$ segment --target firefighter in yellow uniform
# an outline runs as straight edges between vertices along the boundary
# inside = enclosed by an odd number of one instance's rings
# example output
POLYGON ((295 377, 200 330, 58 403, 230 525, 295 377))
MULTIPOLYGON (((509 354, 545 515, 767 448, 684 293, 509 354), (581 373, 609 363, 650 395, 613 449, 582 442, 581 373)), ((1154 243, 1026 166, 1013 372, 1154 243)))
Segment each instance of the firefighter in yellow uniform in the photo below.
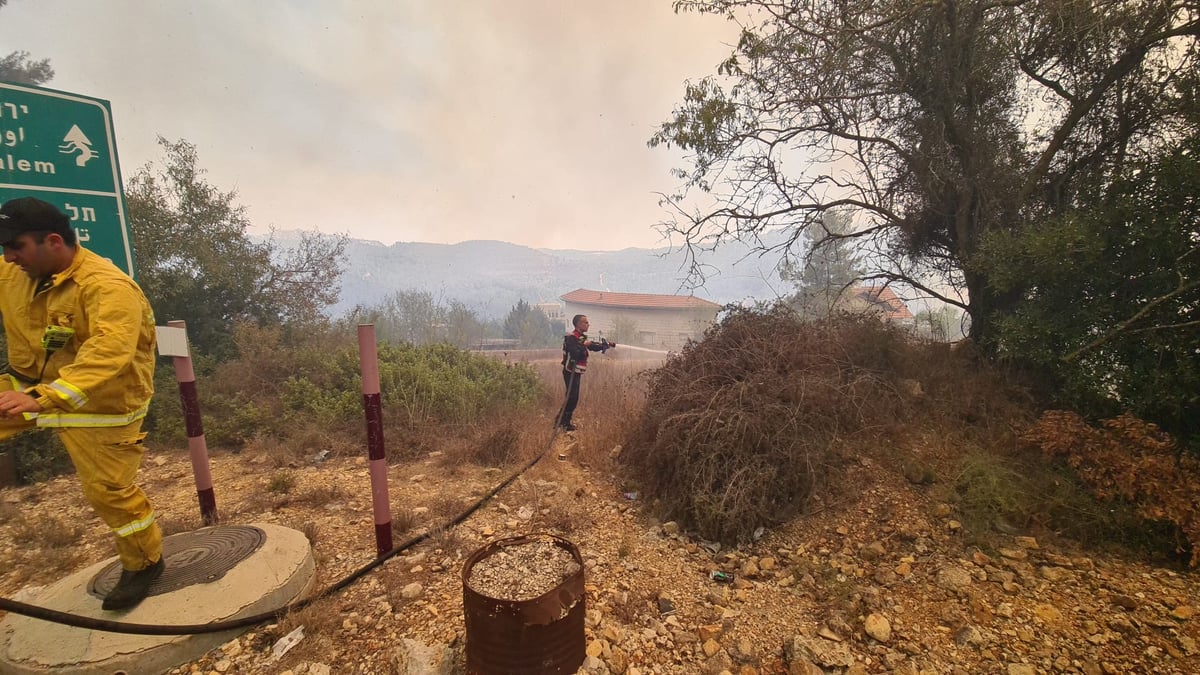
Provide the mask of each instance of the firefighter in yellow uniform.
POLYGON ((0 238, 6 263, 0 266, 0 310, 8 344, 8 369, 0 379, 0 441, 35 426, 53 428, 70 454, 87 500, 114 533, 123 571, 118 584, 103 601, 104 610, 126 609, 141 602, 163 570, 162 534, 147 496, 134 482, 143 454, 141 426, 153 391, 155 336, 152 309, 138 285, 109 261, 79 246, 68 217, 52 204, 29 197, 10 200, 0 207, 0 238))

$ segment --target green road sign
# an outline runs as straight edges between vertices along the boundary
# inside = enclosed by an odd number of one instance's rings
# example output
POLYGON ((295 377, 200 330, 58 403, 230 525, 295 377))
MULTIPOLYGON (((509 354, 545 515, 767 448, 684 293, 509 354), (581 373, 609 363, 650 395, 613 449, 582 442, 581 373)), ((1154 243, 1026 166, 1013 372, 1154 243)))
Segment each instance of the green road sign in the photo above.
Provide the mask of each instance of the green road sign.
POLYGON ((134 268, 110 107, 107 101, 85 96, 25 85, 0 82, 0 203, 19 196, 33 196, 55 204, 69 216, 83 246, 105 257, 132 276, 134 268))

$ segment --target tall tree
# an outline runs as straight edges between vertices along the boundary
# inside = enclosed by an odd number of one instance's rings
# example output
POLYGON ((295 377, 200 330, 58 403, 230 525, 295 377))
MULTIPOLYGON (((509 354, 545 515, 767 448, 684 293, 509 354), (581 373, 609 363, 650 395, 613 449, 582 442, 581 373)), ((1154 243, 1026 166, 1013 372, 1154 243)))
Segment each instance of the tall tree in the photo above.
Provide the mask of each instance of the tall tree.
POLYGON ((1117 181, 1099 203, 1029 231, 993 237, 985 244, 988 275, 1001 290, 1024 288, 1022 305, 999 324, 1005 351, 1019 354, 1044 377, 1057 400, 1093 417, 1114 416, 1125 409, 1168 430, 1200 452, 1200 301, 1200 139, 1199 135, 1129 179, 1117 181))
MULTIPOLYGON (((31 59, 29 52, 18 50, 0 58, 0 81, 37 85, 44 84, 53 78, 54 72, 48 59, 35 60, 31 59)), ((7 4, 7 0, 0 0, 0 10, 7 4)))
POLYGON ((825 211, 820 220, 805 224, 805 236, 809 240, 811 247, 804 257, 802 269, 797 273, 793 267, 786 267, 780 272, 784 279, 794 281, 799 289, 789 302, 804 316, 812 318, 822 318, 830 315, 842 297, 862 275, 852 243, 853 227, 849 209, 825 211), (816 242, 824 243, 817 247, 816 242))
POLYGON ((207 182, 194 145, 182 140, 175 143, 159 137, 166 157, 160 165, 145 165, 127 181, 126 192, 131 236, 137 260, 139 278, 160 320, 186 319, 191 341, 200 352, 220 359, 233 355, 232 329, 237 321, 294 326, 319 319, 321 309, 336 301, 346 238, 307 233, 293 249, 281 249, 272 238, 256 243, 247 232, 250 223, 234 191, 224 192, 207 182))
POLYGON ((477 344, 488 330, 473 312, 460 301, 452 300, 446 304, 427 291, 395 291, 377 305, 369 307, 356 307, 346 317, 345 322, 350 324, 367 323, 374 324, 381 339, 393 342, 404 342, 416 345, 436 343, 447 343, 464 349, 477 344))
POLYGON ((484 336, 486 329, 474 311, 458 300, 452 300, 446 309, 444 323, 445 327, 444 338, 447 343, 462 348, 469 348, 473 345, 478 345, 484 336))
POLYGON ((544 313, 522 299, 513 307, 503 321, 504 337, 512 339, 519 339, 523 347, 541 347, 554 345, 561 337, 555 327, 544 313))
POLYGON ((1183 136, 1196 119, 1180 111, 1197 71, 1200 6, 1193 0, 968 0, 680 0, 677 9, 725 15, 743 27, 734 53, 720 65, 717 76, 687 85, 682 103, 649 144, 681 147, 691 154, 683 191, 667 197, 676 214, 662 227, 691 246, 709 247, 733 237, 752 241, 765 230, 780 228, 793 233, 781 246, 792 247, 808 225, 833 208, 854 208, 873 277, 904 281, 971 314, 971 336, 992 345, 998 319, 1020 302, 1021 289, 998 291, 976 259, 987 233, 1023 229, 1096 196, 1135 161, 1160 154, 1164 140, 1183 136), (697 209, 695 199, 706 192, 714 205, 697 209))

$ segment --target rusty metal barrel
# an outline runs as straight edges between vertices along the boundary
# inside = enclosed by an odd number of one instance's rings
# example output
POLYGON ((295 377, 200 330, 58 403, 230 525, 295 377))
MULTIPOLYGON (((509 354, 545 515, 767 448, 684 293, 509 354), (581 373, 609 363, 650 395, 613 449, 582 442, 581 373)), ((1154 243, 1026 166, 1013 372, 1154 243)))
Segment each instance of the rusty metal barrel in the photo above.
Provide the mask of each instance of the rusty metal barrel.
POLYGON ((584 627, 586 608, 583 561, 576 546, 569 541, 550 534, 531 534, 498 540, 484 546, 469 556, 462 571, 466 633, 467 672, 472 675, 568 675, 576 672, 584 660, 586 650, 584 627), (472 571, 479 563, 507 549, 540 542, 549 543, 566 551, 575 562, 575 569, 548 591, 530 599, 518 600, 490 597, 473 589, 469 583, 472 571))

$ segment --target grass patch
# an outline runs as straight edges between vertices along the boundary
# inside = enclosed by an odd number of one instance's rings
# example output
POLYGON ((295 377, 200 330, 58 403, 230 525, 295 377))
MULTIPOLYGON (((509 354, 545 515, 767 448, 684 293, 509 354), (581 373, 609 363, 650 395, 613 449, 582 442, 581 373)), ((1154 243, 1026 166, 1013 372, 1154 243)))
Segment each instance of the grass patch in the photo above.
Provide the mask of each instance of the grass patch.
POLYGON ((297 481, 295 475, 290 472, 280 472, 272 475, 267 486, 268 491, 274 494, 284 495, 290 493, 296 485, 297 481))
POLYGON ((417 514, 412 509, 406 508, 400 508, 393 513, 391 526, 393 534, 399 537, 407 534, 415 530, 419 521, 417 514))
POLYGON ((11 538, 14 543, 52 549, 61 549, 76 546, 82 537, 84 532, 83 527, 76 523, 68 523, 54 516, 38 516, 36 521, 25 519, 20 519, 13 523, 11 529, 11 538))
POLYGON ((1100 501, 1067 465, 1031 454, 1017 453, 1008 455, 976 448, 963 455, 959 470, 939 496, 956 507, 957 513, 964 525, 968 544, 993 549, 995 537, 1016 532, 1066 537, 1086 546, 1114 552, 1140 555, 1171 550, 1174 543, 1171 527, 1159 527, 1140 518, 1134 505, 1121 501, 1100 501))
POLYGON ((303 490, 288 503, 295 505, 306 505, 314 507, 319 507, 346 500, 349 496, 345 490, 333 484, 310 487, 303 490))

